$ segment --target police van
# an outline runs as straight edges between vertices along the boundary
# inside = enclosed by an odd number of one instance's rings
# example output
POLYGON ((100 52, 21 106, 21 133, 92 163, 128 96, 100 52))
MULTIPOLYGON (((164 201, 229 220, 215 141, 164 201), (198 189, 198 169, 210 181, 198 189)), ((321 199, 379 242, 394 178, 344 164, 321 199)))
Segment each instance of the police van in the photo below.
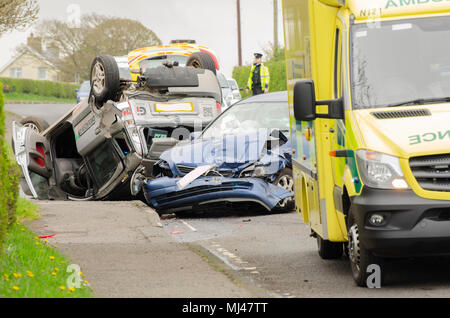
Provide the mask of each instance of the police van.
POLYGON ((450 254, 450 2, 435 0, 283 0, 283 9, 293 162, 297 209, 317 239, 319 254, 324 259, 339 259, 344 252, 348 254, 355 282, 360 286, 365 286, 373 271, 379 269, 383 274, 383 258, 414 257, 450 254))

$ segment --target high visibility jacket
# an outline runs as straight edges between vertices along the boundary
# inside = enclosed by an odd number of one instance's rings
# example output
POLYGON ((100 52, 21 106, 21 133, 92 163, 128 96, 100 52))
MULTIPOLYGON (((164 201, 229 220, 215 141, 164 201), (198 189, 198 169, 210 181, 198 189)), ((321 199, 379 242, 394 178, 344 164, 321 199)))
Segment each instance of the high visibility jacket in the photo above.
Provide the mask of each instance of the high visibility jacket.
MULTIPOLYGON (((270 75, 268 67, 266 67, 262 62, 260 68, 261 88, 263 90, 267 88, 268 89, 269 88, 270 80, 270 75)), ((253 64, 251 68, 250 75, 248 80, 247 87, 248 89, 252 89, 253 85, 253 74, 255 69, 257 65, 253 64)))

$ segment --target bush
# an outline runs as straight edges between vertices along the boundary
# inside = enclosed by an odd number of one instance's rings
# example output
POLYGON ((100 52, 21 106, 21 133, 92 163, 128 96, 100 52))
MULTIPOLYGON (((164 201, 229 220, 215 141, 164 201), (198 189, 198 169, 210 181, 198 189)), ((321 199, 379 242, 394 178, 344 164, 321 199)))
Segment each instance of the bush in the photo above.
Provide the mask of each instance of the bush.
POLYGON ((10 93, 37 94, 36 95, 51 97, 62 98, 71 98, 76 99, 76 94, 75 90, 80 86, 76 84, 57 82, 47 81, 31 80, 27 79, 5 78, 0 78, 0 82, 2 82, 4 86, 2 91, 7 94, 10 93))
POLYGON ((2 92, 3 85, 0 82, 0 256, 6 234, 9 226, 15 222, 16 218, 15 213, 19 190, 19 169, 12 155, 10 146, 5 140, 5 133, 4 129, 5 121, 5 115, 3 110, 4 100, 2 92))
MULTIPOLYGON (((286 69, 284 51, 283 49, 278 49, 273 53, 273 57, 264 63, 269 69, 270 77, 270 92, 283 91, 287 90, 287 84, 286 69)), ((239 87, 245 89, 247 85, 248 79, 250 75, 251 65, 247 66, 236 66, 233 71, 233 77, 237 82, 239 87)), ((251 95, 244 92, 241 96, 246 97, 251 95)))

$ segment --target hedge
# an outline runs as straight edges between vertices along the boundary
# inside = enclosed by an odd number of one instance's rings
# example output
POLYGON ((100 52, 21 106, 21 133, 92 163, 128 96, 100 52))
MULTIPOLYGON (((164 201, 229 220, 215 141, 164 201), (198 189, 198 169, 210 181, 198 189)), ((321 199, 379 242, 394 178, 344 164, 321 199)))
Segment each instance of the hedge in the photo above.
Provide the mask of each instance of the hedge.
POLYGON ((5 114, 3 110, 4 100, 2 92, 3 85, 0 82, 0 258, 5 237, 9 227, 12 224, 16 221, 15 213, 16 209, 16 205, 19 193, 19 169, 12 155, 10 146, 5 139, 5 114))
MULTIPOLYGON (((286 76, 286 66, 284 60, 277 60, 275 61, 269 61, 264 64, 269 68, 270 78, 270 92, 283 91, 287 89, 286 76)), ((233 77, 237 82, 239 87, 245 89, 247 85, 248 79, 250 74, 251 66, 242 66, 240 67, 236 66, 233 71, 233 77)), ((249 95, 243 92, 241 96, 246 97, 251 94, 251 90, 249 95)))
POLYGON ((4 84, 3 91, 5 93, 13 93, 34 94, 42 96, 71 99, 70 98, 76 99, 76 95, 75 89, 79 88, 79 85, 75 84, 58 82, 46 81, 24 79, 8 78, 0 78, 0 82, 4 84))

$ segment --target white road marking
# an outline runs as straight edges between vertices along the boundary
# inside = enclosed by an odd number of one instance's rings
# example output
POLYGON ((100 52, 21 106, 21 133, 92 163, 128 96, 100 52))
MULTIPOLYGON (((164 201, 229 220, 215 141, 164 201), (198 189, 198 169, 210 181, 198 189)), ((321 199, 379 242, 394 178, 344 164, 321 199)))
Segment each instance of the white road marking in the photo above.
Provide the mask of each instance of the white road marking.
POLYGON ((213 249, 207 248, 211 253, 220 259, 226 264, 232 268, 234 270, 238 271, 242 269, 242 268, 233 264, 224 256, 220 253, 213 249))
POLYGON ((180 221, 192 231, 194 232, 198 232, 197 229, 196 229, 192 226, 183 220, 180 221))

